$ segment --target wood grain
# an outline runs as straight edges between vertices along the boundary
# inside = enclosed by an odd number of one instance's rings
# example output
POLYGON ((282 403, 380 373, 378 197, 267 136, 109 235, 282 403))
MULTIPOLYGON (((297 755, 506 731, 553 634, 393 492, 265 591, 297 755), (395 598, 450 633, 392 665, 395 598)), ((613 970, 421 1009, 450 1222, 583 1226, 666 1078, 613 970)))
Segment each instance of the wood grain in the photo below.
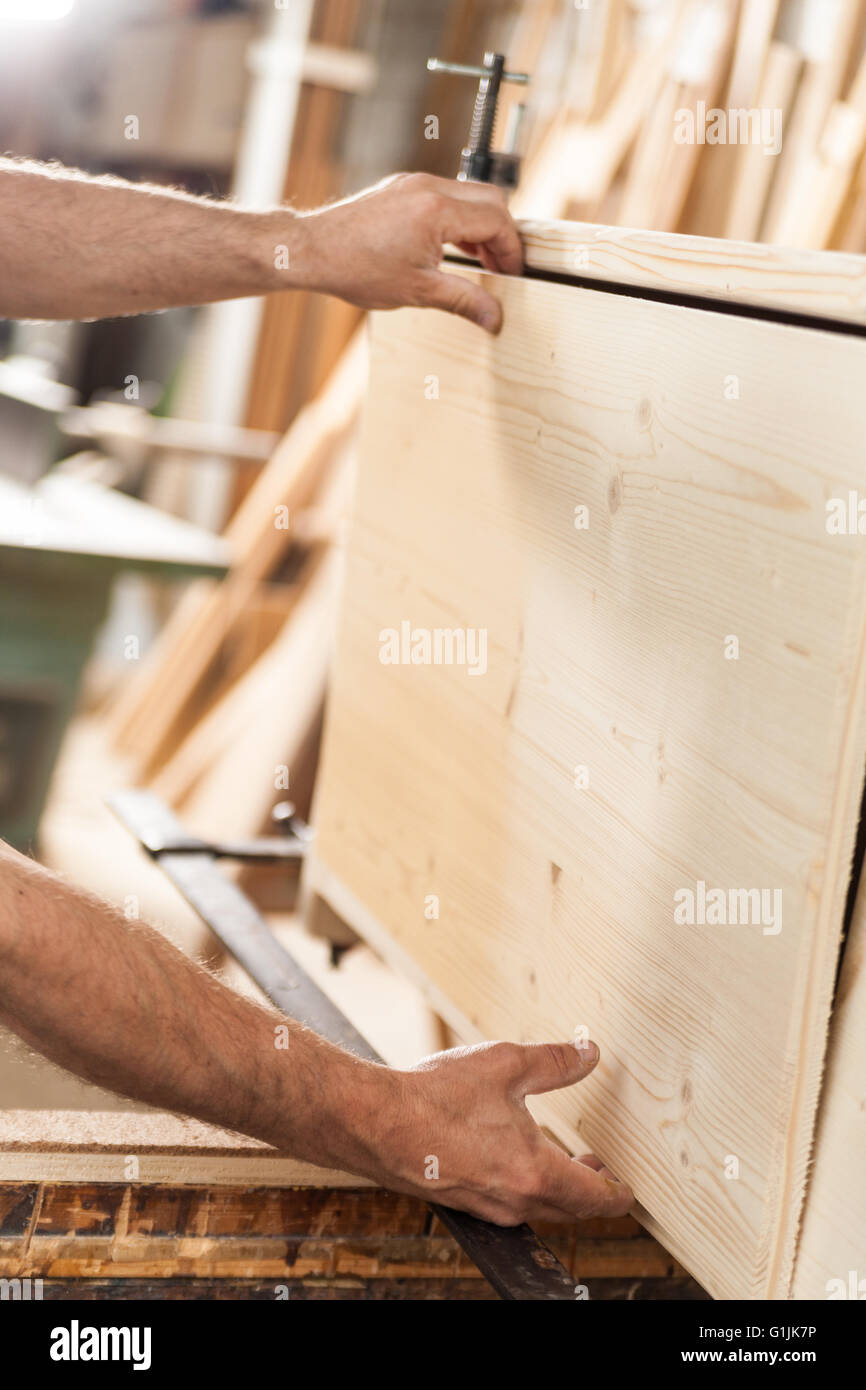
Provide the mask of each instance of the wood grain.
POLYGON ((574 222, 524 220, 519 222, 527 266, 537 270, 580 277, 603 283, 613 282, 674 295, 688 294, 784 312, 866 324, 866 256, 784 247, 574 222))
MULTIPOLYGON (((142 1281, 152 1281, 150 1296, 174 1297, 171 1281, 211 1281, 211 1297, 241 1281, 268 1280, 272 1300, 276 1281, 291 1281, 293 1299, 303 1281, 408 1281, 418 1297, 428 1297, 427 1284, 435 1279, 439 1297, 467 1297, 465 1285, 484 1284, 482 1276, 421 1200, 374 1188, 241 1186, 217 1188, 185 1185, 52 1183, 0 1184, 0 1277, 44 1280, 42 1295, 50 1298, 48 1280, 109 1280, 116 1297, 135 1298, 142 1281)), ((596 1281, 590 1297, 625 1297, 621 1281, 655 1281, 657 1297, 702 1297, 702 1292, 631 1217, 588 1222, 578 1235, 572 1223, 544 1223, 543 1238, 575 1276, 596 1281)))
POLYGON ((866 885, 861 879, 854 917, 846 946, 833 1015, 811 1174, 802 1224, 793 1290, 795 1299, 866 1299, 866 1054, 866 885))
MULTIPOLYGON (((862 483, 866 346, 860 339, 552 284, 499 280, 506 327, 494 342, 460 322, 411 310, 375 319, 372 389, 319 795, 317 853, 324 868, 362 908, 356 930, 373 921, 477 1035, 529 1040, 566 1038, 585 1025, 602 1048, 601 1067, 581 1088, 534 1101, 537 1116, 575 1150, 593 1149, 634 1187, 651 1230, 715 1297, 785 1297, 789 1292, 864 765, 864 556, 861 538, 827 534, 824 503, 862 483), (756 926, 677 925, 674 894, 701 881, 714 888, 779 890, 785 915, 778 935, 756 926), (414 627, 486 631, 487 671, 475 677, 463 666, 381 664, 379 634, 406 621, 414 627), (575 529, 575 508, 588 507, 588 529, 575 529), (424 915, 430 894, 439 900, 438 920, 424 915), (739 641, 739 659, 724 656, 731 636, 739 641)), ((751 287, 786 289, 788 256, 769 254, 751 287)), ((648 243, 649 278, 677 276, 678 250, 664 263, 648 243)), ((537 233, 555 258, 563 249, 557 230, 537 233)), ((723 269, 708 257, 722 294, 723 269)))
POLYGON ((260 1184, 271 1186, 369 1186, 365 1180, 296 1160, 254 1139, 229 1133, 207 1124, 160 1112, 149 1113, 18 1109, 0 1111, 0 1182, 66 1182, 117 1183, 129 1176, 128 1161, 135 1158, 140 1181, 157 1183, 260 1184))

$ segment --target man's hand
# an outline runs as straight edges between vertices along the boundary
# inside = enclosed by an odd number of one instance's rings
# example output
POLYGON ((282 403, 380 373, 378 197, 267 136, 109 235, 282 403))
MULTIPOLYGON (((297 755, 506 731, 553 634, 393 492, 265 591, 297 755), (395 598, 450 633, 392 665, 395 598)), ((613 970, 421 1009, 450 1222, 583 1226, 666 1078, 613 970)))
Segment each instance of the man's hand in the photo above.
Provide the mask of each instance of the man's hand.
POLYGON ((308 288, 330 293, 368 309, 388 309, 409 305, 437 308, 460 314, 494 334, 501 327, 501 306, 490 292, 440 268, 444 246, 450 242, 480 260, 485 269, 504 274, 520 274, 523 264, 522 246, 502 190, 492 185, 452 180, 417 173, 397 175, 351 198, 303 216, 298 223, 290 270, 308 288))
POLYGON ((453 1050, 427 1058, 402 1076, 402 1102, 378 1117, 387 1134, 379 1139, 379 1156, 385 1167, 373 1175, 389 1186, 458 1208, 501 1225, 625 1214, 633 1203, 632 1193, 590 1155, 575 1161, 546 1137, 529 1114, 524 1097, 570 1086, 592 1072, 599 1058, 596 1044, 589 1042, 582 1048, 570 1043, 526 1045, 497 1043, 453 1050))

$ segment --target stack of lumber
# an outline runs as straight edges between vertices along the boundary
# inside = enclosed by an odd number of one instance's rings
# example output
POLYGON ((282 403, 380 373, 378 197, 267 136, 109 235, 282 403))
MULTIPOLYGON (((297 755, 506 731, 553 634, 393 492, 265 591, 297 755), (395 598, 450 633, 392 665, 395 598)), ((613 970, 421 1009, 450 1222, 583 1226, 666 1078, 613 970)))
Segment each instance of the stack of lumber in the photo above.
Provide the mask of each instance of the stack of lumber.
POLYGON ((563 28, 551 26, 549 40, 563 52, 558 69, 559 100, 552 109, 533 93, 538 109, 524 177, 514 206, 521 215, 546 218, 566 216, 627 226, 820 248, 863 250, 866 246, 866 6, 865 0, 659 0, 651 6, 637 0, 600 0, 581 10, 568 29, 571 45, 563 49, 563 28))
POLYGON ((295 792, 291 777, 316 727, 325 689, 338 564, 336 545, 349 494, 354 433, 366 378, 366 345, 359 330, 323 392, 301 412, 225 531, 234 561, 226 580, 191 584, 136 675, 125 688, 110 715, 114 748, 128 756, 137 779, 154 787, 175 806, 189 811, 199 833, 255 833, 275 801, 295 792))

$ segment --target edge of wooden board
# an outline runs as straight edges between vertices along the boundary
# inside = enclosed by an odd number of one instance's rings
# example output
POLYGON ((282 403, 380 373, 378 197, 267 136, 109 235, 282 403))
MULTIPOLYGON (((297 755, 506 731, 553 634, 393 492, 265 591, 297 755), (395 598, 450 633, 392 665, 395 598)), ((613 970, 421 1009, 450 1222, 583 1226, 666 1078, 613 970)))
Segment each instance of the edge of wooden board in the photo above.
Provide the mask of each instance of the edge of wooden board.
POLYGON ((584 281, 623 285, 669 295, 690 295, 772 311, 838 321, 866 326, 866 256, 851 253, 820 251, 567 221, 522 220, 517 223, 523 241, 526 265, 530 270, 574 277, 584 281))
POLYGON ((276 1187, 369 1187, 374 1185, 362 1178, 297 1160, 255 1140, 227 1133, 211 1126, 169 1114, 58 1110, 0 1110, 0 1182, 134 1182, 182 1185, 245 1185, 276 1187), (129 1158, 136 1159, 134 1179, 127 1171, 129 1158))
MULTIPOLYGON (((412 982, 434 1010, 464 1044, 488 1041, 487 1037, 470 1021, 432 981, 418 964, 390 935, 374 915, 315 854, 311 853, 305 859, 303 881, 303 913, 308 912, 314 898, 321 898, 348 928, 363 940, 393 969, 412 982)), ((637 1201, 630 1214, 692 1275, 691 1270, 682 1255, 668 1249, 665 1231, 637 1201)), ((555 1121, 547 1120, 544 1127, 571 1153, 571 1141, 564 1128, 559 1133, 555 1121)))

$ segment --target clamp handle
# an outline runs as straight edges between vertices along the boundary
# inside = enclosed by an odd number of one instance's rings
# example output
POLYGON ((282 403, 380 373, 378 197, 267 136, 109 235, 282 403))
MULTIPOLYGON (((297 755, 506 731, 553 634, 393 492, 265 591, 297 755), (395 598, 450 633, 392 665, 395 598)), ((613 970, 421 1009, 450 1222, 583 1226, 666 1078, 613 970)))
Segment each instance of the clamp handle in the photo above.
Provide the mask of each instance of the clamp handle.
MULTIPOLYGON (((490 75, 490 67, 486 66, 451 63, 437 58, 429 58, 426 66, 429 71, 445 72, 453 75, 470 76, 486 80, 490 75)), ((529 74, 525 73, 502 72, 501 81, 524 85, 528 84, 531 79, 529 74)), ((485 54, 485 63, 488 56, 499 56, 485 54)))

